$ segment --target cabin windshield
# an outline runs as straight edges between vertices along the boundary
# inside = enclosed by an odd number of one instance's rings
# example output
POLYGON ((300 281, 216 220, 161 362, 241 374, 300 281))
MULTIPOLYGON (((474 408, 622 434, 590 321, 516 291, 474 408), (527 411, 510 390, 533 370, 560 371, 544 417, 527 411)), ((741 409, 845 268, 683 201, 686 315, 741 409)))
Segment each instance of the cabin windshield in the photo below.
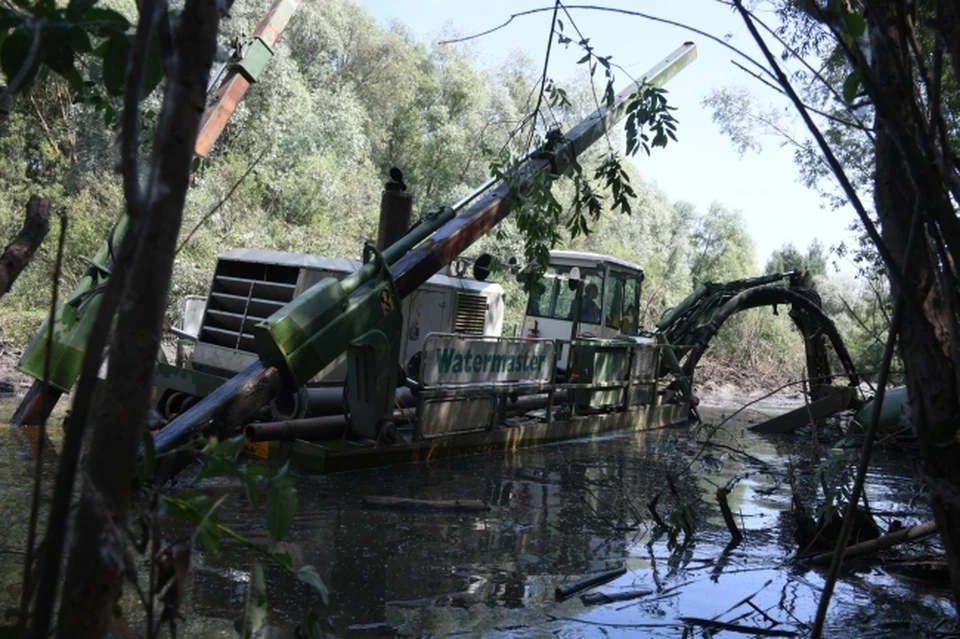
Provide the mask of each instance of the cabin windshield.
POLYGON ((637 334, 638 324, 640 281, 636 273, 611 270, 608 278, 605 308, 606 312, 605 325, 623 333, 632 335, 637 334))
MULTIPOLYGON (((573 320, 573 304, 576 293, 568 285, 571 266, 551 266, 547 270, 535 289, 530 295, 526 312, 527 316, 564 320, 573 320)), ((603 281, 603 273, 601 269, 580 267, 581 276, 584 280, 585 300, 587 289, 593 286, 596 290, 595 304, 596 308, 596 317, 587 317, 589 310, 585 301, 581 321, 599 323, 599 307, 603 281)))

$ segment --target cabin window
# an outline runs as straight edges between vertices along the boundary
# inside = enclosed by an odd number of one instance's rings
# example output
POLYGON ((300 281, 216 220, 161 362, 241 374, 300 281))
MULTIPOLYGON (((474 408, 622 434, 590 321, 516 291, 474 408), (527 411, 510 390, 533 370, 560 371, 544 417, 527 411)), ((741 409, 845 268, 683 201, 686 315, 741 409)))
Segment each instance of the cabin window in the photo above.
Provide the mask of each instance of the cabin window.
MULTIPOLYGON (((530 295, 526 312, 527 316, 563 320, 573 320, 573 304, 575 297, 575 291, 570 289, 568 275, 571 267, 567 266, 549 267, 535 289, 530 295)), ((584 305, 586 310, 587 289, 592 286, 596 288, 597 293, 594 304, 599 308, 603 279, 602 272, 598 269, 580 267, 581 275, 584 279, 584 305)), ((593 323, 599 323, 599 311, 595 317, 581 317, 581 321, 593 323)))
POLYGON ((611 271, 608 280, 608 286, 606 296, 606 315, 605 322, 607 327, 613 328, 623 333, 632 335, 637 334, 638 320, 640 280, 634 274, 621 272, 611 271))

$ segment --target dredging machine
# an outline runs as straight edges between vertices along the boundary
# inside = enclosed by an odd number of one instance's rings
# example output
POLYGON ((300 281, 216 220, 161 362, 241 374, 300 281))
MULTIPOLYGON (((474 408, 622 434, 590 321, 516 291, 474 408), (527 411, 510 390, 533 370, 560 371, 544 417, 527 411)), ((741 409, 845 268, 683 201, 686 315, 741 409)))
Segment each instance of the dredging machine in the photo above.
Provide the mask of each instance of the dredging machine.
MULTIPOLYGON (((249 453, 266 458, 285 458, 320 473, 581 438, 613 430, 647 428, 687 422, 697 403, 690 382, 695 364, 724 318, 735 311, 762 304, 792 304, 799 328, 807 321, 810 345, 829 338, 847 369, 843 343, 821 327, 832 325, 791 272, 725 284, 704 284, 645 333, 637 324, 644 270, 638 265, 603 255, 556 251, 528 304, 521 337, 501 336, 503 290, 494 283, 444 275, 440 272, 511 212, 515 198, 539 176, 561 177, 578 157, 622 118, 629 102, 651 87, 662 87, 697 56, 695 45, 687 42, 594 113, 521 161, 510 183, 491 180, 454 205, 426 212, 411 227, 403 222, 392 240, 366 244, 360 262, 268 251, 233 250, 220 257, 194 333, 181 326, 180 336, 195 342, 189 362, 158 362, 154 399, 156 410, 168 420, 152 438, 156 454, 171 453, 199 436, 227 436, 243 428, 249 453)), ((76 377, 97 295, 109 273, 115 232, 93 260, 81 291, 61 306, 55 318, 51 376, 41 384, 47 329, 42 327, 21 361, 22 369, 39 380, 14 416, 22 424, 46 415, 52 406, 40 398, 70 391, 76 377)), ((385 191, 383 200, 401 208, 411 206, 395 192, 385 191)), ((489 262, 478 259, 474 272, 489 272, 489 262)), ((815 350, 808 350, 808 363, 822 367, 815 350)))

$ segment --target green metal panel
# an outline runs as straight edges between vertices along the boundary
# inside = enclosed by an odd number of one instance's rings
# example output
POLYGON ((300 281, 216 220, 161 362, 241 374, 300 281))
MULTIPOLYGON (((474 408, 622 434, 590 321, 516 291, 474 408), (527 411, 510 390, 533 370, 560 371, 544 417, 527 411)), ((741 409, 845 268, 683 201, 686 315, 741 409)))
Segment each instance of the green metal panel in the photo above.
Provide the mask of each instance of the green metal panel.
POLYGON ((263 71, 272 59, 274 52, 259 36, 249 41, 246 46, 247 47, 242 60, 238 63, 238 67, 247 79, 252 83, 257 81, 263 71))
MULTIPOLYGON (((630 358, 630 351, 621 340, 576 340, 571 343, 570 372, 569 383, 590 384, 626 383, 629 372, 630 358)), ((623 404, 624 388, 615 388, 607 390, 574 390, 573 395, 576 404, 594 406, 623 404)))
MULTIPOLYGON (((127 228, 127 217, 123 216, 114 228, 113 232, 101 246, 94 258, 88 261, 89 266, 72 291, 67 301, 59 304, 54 315, 54 331, 50 365, 50 385, 64 392, 70 392, 80 373, 88 338, 99 311, 103 289, 112 266, 112 247, 118 247, 127 228)), ((47 348, 48 318, 36 333, 21 357, 20 370, 38 380, 43 380, 47 348)))
POLYGON ((186 369, 171 365, 159 363, 155 375, 155 394, 154 401, 158 401, 168 391, 177 391, 200 397, 204 397, 226 382, 226 378, 200 371, 186 369))
POLYGON ((343 352, 346 346, 372 330, 380 330, 393 338, 399 334, 402 324, 400 304, 388 269, 381 256, 368 245, 367 254, 375 257, 353 274, 340 281, 330 277, 322 280, 254 328, 254 336, 260 358, 283 365, 291 383, 300 387, 343 352))

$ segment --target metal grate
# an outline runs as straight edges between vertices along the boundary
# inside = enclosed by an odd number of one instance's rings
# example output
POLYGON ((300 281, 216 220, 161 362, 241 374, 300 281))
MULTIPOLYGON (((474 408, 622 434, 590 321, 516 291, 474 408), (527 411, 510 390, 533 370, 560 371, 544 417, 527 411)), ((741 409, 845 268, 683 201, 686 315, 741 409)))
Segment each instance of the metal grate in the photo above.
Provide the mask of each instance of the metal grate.
POLYGON ((634 352, 631 364, 631 379, 641 382, 652 382, 657 378, 658 360, 659 350, 657 345, 653 344, 645 344, 634 347, 634 352))
POLYGON ((473 335, 484 335, 486 315, 488 308, 488 303, 486 297, 478 295, 459 293, 457 297, 457 308, 454 323, 454 332, 473 335))
POLYGON ((198 341, 239 351, 256 353, 252 329, 254 325, 271 315, 293 299, 299 272, 298 267, 262 263, 219 260, 212 286, 198 341))

